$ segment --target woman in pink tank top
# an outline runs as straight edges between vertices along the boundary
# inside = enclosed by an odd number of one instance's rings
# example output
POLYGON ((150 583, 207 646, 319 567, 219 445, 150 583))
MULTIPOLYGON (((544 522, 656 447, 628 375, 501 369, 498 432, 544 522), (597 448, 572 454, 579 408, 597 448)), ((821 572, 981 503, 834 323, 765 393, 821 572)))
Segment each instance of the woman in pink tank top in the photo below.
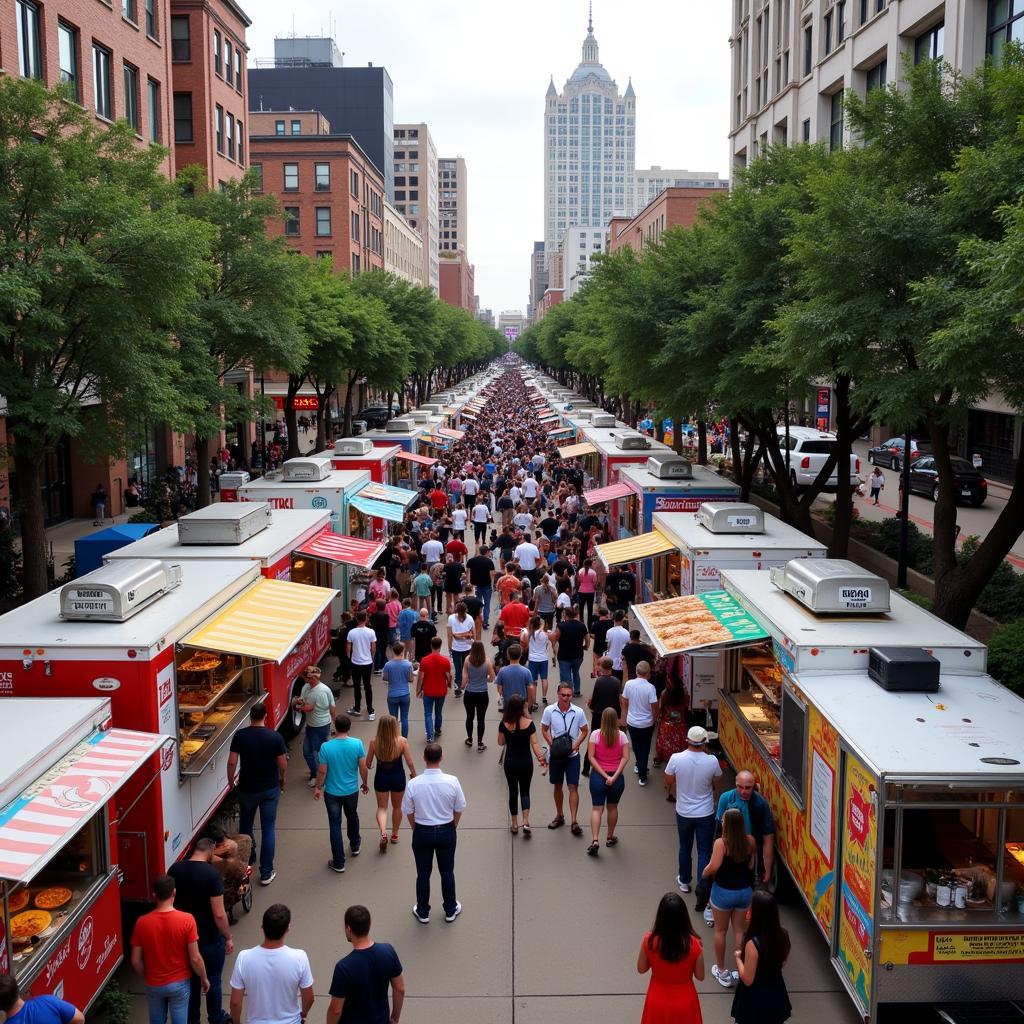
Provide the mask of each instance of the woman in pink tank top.
POLYGON ((623 774, 629 755, 629 742, 626 734, 619 729, 619 717, 614 708, 607 707, 602 714, 600 729, 591 735, 589 749, 591 767, 590 790, 592 801, 591 823, 592 841, 586 853, 591 856, 598 856, 600 827, 606 804, 608 811, 606 845, 612 848, 619 840, 614 834, 618 819, 618 804, 625 786, 623 774))

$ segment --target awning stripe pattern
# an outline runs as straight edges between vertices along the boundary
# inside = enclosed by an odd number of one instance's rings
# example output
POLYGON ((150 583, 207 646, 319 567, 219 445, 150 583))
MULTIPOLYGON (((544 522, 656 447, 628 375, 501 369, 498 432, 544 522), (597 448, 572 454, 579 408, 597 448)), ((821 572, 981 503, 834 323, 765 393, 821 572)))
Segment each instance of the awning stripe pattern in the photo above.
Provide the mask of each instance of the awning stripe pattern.
POLYGON ((675 551, 675 544, 656 530, 621 540, 597 545, 595 551, 602 563, 609 568, 642 560, 675 551))
POLYGON ((325 531, 308 541, 296 550, 296 553, 305 555, 338 564, 344 564, 359 568, 370 568, 384 550, 385 544, 381 542, 356 538, 325 531))
POLYGON ((350 499, 350 505, 367 516, 391 522, 402 522, 404 518, 404 508, 394 503, 365 497, 361 494, 357 494, 350 499))
POLYGON ((598 450, 594 445, 588 442, 577 443, 560 447, 557 454, 562 458, 573 458, 596 454, 598 450))
POLYGON ((98 813, 134 772, 169 739, 162 735, 115 729, 97 733, 72 750, 51 772, 10 805, 0 817, 0 877, 17 882, 28 882, 49 862, 86 820, 98 813))
POLYGON ((598 505, 621 497, 625 497, 633 493, 627 484, 617 483, 605 487, 583 492, 582 496, 587 505, 592 506, 598 505))
POLYGON ((449 428, 438 428, 437 434, 443 437, 455 440, 461 440, 465 435, 466 432, 449 428))
POLYGON ((548 436, 550 438, 556 439, 560 437, 571 437, 574 433, 573 428, 569 427, 560 427, 549 431, 548 436))
POLYGON ((432 466, 436 464, 438 460, 436 457, 426 456, 415 453, 408 452, 403 450, 396 455, 396 459, 404 460, 413 463, 426 466, 432 466))
POLYGON ((260 579, 254 586, 236 598, 181 641, 190 647, 240 655, 280 663, 286 658, 337 594, 336 590, 273 579, 260 579))
POLYGON ((375 500, 384 501, 399 505, 404 509, 413 504, 419 497, 419 492, 406 488, 401 488, 376 482, 372 482, 365 485, 358 491, 356 495, 375 500))

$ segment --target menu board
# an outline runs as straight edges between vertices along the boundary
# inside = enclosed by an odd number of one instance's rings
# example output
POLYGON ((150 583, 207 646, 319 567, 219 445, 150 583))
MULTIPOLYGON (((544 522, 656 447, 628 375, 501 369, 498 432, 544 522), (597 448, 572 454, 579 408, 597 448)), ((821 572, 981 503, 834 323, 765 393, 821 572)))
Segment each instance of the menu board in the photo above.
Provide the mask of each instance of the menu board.
POLYGON ((757 621, 727 592, 720 590, 696 595, 690 595, 634 606, 633 611, 661 654, 666 656, 695 650, 754 643, 766 638, 767 634, 757 621))

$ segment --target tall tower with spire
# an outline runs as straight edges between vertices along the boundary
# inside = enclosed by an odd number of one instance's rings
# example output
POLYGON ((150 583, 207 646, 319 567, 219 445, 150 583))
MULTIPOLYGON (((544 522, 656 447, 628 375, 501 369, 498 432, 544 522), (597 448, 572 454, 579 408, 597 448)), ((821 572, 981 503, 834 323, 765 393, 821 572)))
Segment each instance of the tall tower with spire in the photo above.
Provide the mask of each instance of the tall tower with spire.
MULTIPOLYGON (((587 33, 582 45, 581 60, 559 93, 552 76, 546 92, 544 118, 544 236, 546 257, 557 251, 567 231, 577 227, 605 228, 613 216, 633 213, 636 96, 630 79, 623 94, 599 59, 599 46, 593 30, 592 4, 588 12, 587 33)), ((576 261, 576 254, 566 254, 566 264, 576 261)))

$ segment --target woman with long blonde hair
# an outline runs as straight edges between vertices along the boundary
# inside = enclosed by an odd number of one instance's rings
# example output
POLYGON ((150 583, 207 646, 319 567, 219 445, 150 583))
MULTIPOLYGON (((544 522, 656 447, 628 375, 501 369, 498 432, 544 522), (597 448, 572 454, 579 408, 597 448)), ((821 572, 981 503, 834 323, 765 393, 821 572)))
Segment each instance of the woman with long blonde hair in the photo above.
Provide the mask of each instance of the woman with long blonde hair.
POLYGON ((403 757, 408 767, 410 778, 417 776, 408 740, 401 735, 397 719, 388 713, 378 719, 376 734, 369 744, 366 763, 368 772, 372 767, 376 758, 377 766, 374 781, 374 789, 377 802, 376 818, 380 832, 379 850, 382 854, 388 849, 387 817, 389 799, 392 811, 392 828, 390 843, 397 843, 399 830, 402 818, 401 804, 406 785, 405 769, 402 764, 403 757))
POLYGON ((529 709, 530 713, 537 710, 536 697, 536 686, 539 679, 541 684, 544 704, 548 703, 548 667, 549 633, 543 628, 542 617, 535 613, 531 618, 528 626, 521 631, 521 642, 528 652, 528 667, 533 681, 529 709))
POLYGON ((735 946, 739 948, 745 927, 746 912, 750 907, 753 893, 754 871, 756 856, 756 841, 746 830, 745 818, 739 809, 731 808, 725 812, 722 820, 723 834, 714 843, 711 858, 703 873, 703 877, 714 879, 709 899, 714 921, 714 938, 716 962, 712 967, 712 976, 725 988, 730 988, 738 977, 737 973, 725 967, 726 938, 730 921, 732 922, 735 946))
POLYGON ((589 755, 591 770, 589 786, 592 800, 591 825, 592 841, 587 850, 588 855, 597 857, 599 850, 599 838, 601 821, 607 804, 608 819, 605 845, 612 848, 619 841, 615 833, 618 819, 618 804, 624 789, 623 772, 629 757, 629 741, 627 736, 619 727, 619 715, 613 707, 606 707, 601 716, 600 729, 591 735, 589 745, 589 755))

